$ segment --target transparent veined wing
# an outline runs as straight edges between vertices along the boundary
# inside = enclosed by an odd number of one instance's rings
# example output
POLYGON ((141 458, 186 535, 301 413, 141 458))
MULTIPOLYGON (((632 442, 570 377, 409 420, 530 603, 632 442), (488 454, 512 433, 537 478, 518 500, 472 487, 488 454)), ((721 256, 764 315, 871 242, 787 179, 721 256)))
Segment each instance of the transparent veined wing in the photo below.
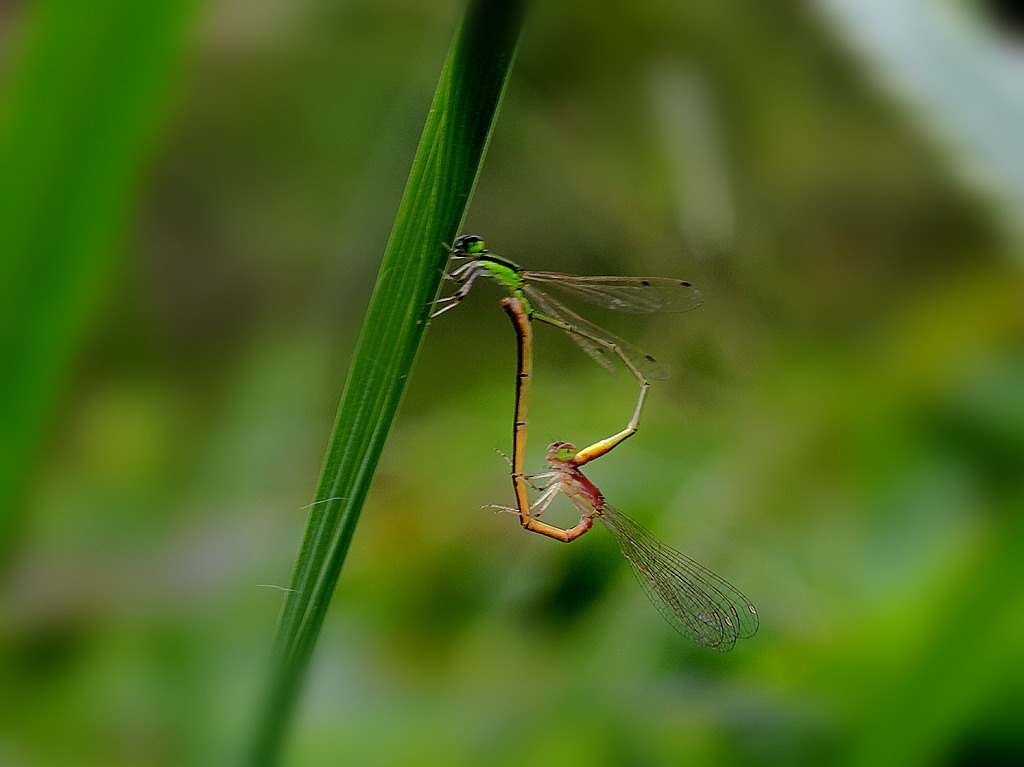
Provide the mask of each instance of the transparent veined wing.
POLYGON ((758 630, 757 610, 740 591, 719 576, 683 554, 658 540, 639 524, 610 505, 606 505, 598 517, 612 534, 648 597, 670 624, 679 632, 687 634, 709 648, 724 651, 730 650, 737 639, 750 637, 758 630))
POLYGON ((689 282, 670 278, 651 278, 604 276, 581 276, 539 271, 528 271, 523 274, 524 283, 542 285, 544 290, 553 290, 608 309, 630 313, 677 313, 689 311, 700 305, 704 301, 700 291, 689 282))
POLYGON ((539 289, 528 284, 524 284, 522 289, 529 300, 540 313, 569 327, 568 333, 579 346, 601 365, 612 371, 616 371, 615 360, 620 358, 610 346, 614 346, 635 368, 646 379, 659 381, 666 380, 667 374, 653 357, 642 352, 624 340, 590 322, 564 306, 556 300, 539 289), (594 341, 595 338, 603 340, 605 344, 594 341))

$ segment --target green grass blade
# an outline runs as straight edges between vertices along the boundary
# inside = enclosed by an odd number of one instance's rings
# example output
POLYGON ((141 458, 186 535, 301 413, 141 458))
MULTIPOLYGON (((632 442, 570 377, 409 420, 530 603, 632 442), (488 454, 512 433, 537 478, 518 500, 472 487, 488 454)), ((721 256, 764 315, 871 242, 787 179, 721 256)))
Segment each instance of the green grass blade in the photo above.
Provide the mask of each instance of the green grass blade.
POLYGON ((339 499, 313 505, 280 620, 268 685, 252 754, 253 764, 275 764, 300 684, 316 641, 383 446, 393 422, 426 325, 430 304, 437 293, 447 253, 441 242, 451 242, 458 231, 479 172, 498 106, 512 65, 523 17, 523 0, 472 2, 448 53, 356 349, 324 463, 317 498, 339 499))
POLYGON ((174 0, 105 0, 93 3, 66 3, 57 1, 24 4, 21 14, 20 46, 5 81, 0 118, 0 357, 4 369, 0 413, 0 542, 10 547, 16 522, 14 509, 43 442, 82 338, 116 271, 119 241, 132 212, 132 197, 189 44, 193 3, 174 0))

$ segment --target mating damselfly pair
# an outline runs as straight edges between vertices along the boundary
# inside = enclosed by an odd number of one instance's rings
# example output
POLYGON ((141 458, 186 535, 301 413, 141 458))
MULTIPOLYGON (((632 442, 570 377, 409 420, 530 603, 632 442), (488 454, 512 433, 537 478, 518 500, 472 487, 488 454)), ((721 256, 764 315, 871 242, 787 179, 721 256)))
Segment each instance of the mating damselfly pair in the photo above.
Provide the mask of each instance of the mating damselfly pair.
POLYGON ((460 285, 451 296, 439 299, 433 318, 458 305, 479 277, 489 277, 505 287, 510 295, 501 302, 516 331, 518 360, 511 468, 516 507, 496 507, 518 513, 523 528, 568 543, 589 531, 597 518, 610 531, 648 597, 672 626, 709 648, 730 650, 737 639, 752 636, 758 628, 757 611, 744 595, 725 580, 659 540, 625 514, 608 504, 600 490, 582 473, 580 467, 604 455, 637 432, 650 381, 664 379, 664 373, 653 358, 565 307, 547 291, 557 291, 612 310, 637 313, 689 311, 702 303, 701 293, 688 282, 675 279, 569 275, 525 270, 516 263, 488 250, 483 239, 472 234, 458 237, 450 254, 455 267, 445 276, 460 285), (613 369, 616 358, 636 377, 640 390, 630 421, 624 430, 580 450, 568 442, 553 442, 547 449, 547 473, 528 475, 524 470, 529 402, 532 382, 534 320, 562 329, 601 365, 613 369), (579 523, 565 530, 539 519, 558 494, 566 496, 580 514, 579 523), (529 502, 530 480, 546 480, 536 501, 529 502))

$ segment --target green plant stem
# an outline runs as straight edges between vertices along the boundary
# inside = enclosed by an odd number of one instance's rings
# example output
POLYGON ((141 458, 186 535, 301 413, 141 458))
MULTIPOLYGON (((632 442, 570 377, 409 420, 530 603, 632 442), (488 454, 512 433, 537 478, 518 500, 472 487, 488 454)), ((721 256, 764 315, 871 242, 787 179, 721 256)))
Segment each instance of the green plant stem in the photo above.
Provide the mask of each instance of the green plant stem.
POLYGON ((322 471, 316 499, 334 499, 313 505, 278 627, 269 680, 253 744, 252 764, 276 764, 289 720, 363 504, 422 339, 431 304, 438 290, 448 253, 442 243, 454 241, 477 178, 520 35, 525 0, 477 0, 471 3, 447 56, 355 352, 322 471))

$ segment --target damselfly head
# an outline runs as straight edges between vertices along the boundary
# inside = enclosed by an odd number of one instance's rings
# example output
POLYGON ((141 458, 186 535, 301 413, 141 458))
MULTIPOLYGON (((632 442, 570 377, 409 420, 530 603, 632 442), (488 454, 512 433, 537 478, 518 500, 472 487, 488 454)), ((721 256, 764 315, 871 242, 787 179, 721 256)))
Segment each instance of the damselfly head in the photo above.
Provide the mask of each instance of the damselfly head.
POLYGON ((474 235, 460 235, 455 241, 452 251, 452 255, 456 257, 463 257, 475 255, 486 252, 486 246, 484 241, 481 237, 474 235))
POLYGON ((576 446, 571 443, 565 442, 553 442, 548 447, 546 459, 551 464, 568 462, 574 458, 577 452, 576 446))

